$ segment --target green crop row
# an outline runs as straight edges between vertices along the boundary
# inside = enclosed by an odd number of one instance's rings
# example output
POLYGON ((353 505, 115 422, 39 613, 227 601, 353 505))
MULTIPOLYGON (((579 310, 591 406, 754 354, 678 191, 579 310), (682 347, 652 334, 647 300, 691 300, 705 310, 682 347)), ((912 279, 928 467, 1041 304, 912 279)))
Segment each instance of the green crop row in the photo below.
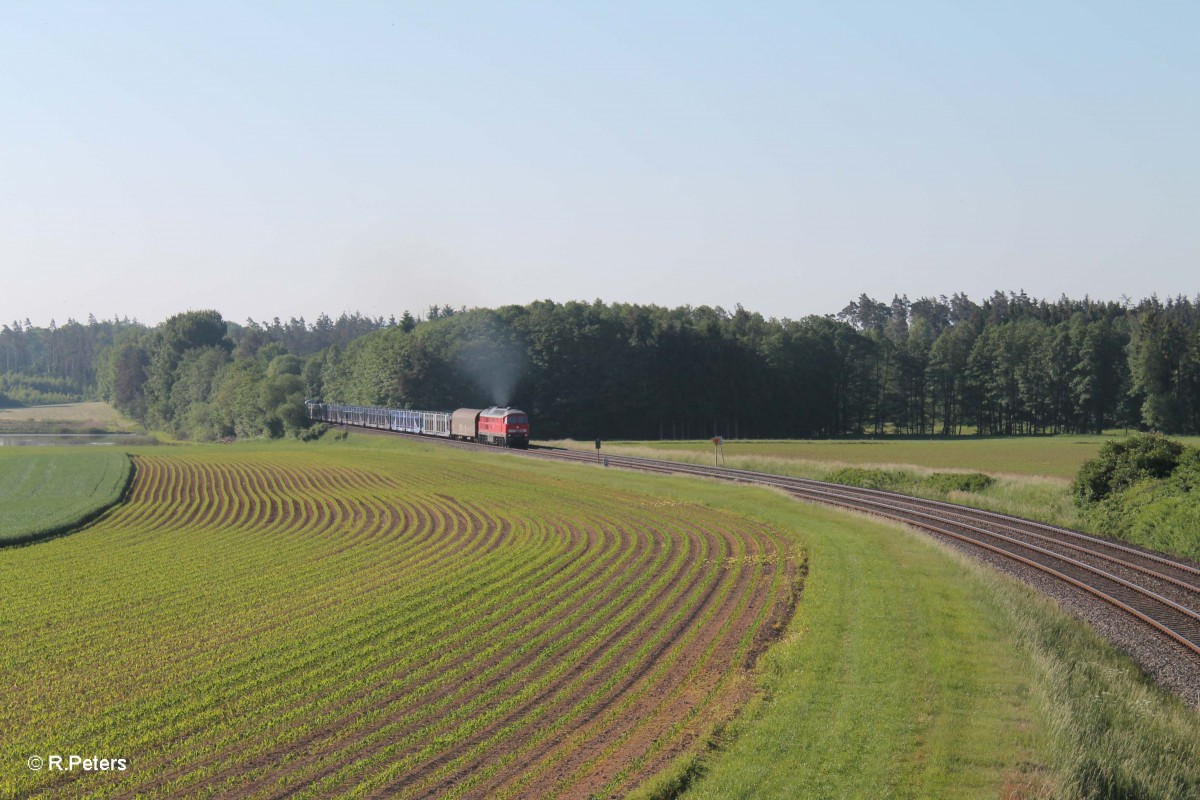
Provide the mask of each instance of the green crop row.
MULTIPOLYGON (((405 456, 315 450, 212 447, 136 456, 136 478, 125 501, 81 536, 0 552, 0 569, 9 577, 0 630, 11 644, 0 655, 8 702, 0 708, 0 764, 20 763, 30 754, 68 748, 129 758, 135 767, 120 775, 0 772, 0 793, 28 796, 356 796, 379 790, 398 794, 520 786, 524 775, 540 781, 563 764, 564 743, 581 754, 565 786, 604 783, 594 776, 636 740, 654 743, 696 718, 715 725, 732 711, 732 676, 742 671, 746 647, 781 600, 779 586, 782 540, 767 526, 690 504, 660 508, 625 490, 586 490, 556 480, 515 482, 492 460, 413 451, 405 456), (684 696, 701 704, 689 714, 680 711, 684 696), (650 702, 650 687, 667 687, 650 702)), ((637 760, 647 773, 662 765, 652 751, 637 760)))

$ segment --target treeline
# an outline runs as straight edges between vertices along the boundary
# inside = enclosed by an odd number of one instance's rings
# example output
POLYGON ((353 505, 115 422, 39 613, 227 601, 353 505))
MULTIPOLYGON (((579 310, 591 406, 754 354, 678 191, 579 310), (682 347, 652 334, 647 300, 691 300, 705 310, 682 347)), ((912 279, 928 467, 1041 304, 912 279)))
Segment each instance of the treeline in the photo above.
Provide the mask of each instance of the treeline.
POLYGON ((156 428, 199 439, 284 434, 303 428, 303 399, 430 409, 513 403, 533 414, 537 436, 590 438, 817 437, 873 435, 1003 435, 1101 431, 1110 427, 1200 433, 1200 302, 1183 297, 1117 303, 1064 299, 1052 302, 999 292, 978 303, 963 295, 881 302, 864 295, 835 315, 773 320, 743 309, 542 301, 493 309, 432 308, 423 320, 408 313, 388 320, 358 316, 231 324, 214 311, 181 313, 153 329, 127 320, 35 328, 16 324, 0 329, 0 358, 12 386, 36 376, 62 381, 44 385, 46 396, 97 395, 156 428))
MULTIPOLYGON (((115 351, 128 344, 135 344, 145 349, 153 333, 152 329, 127 317, 101 321, 91 314, 85 324, 72 319, 60 326, 52 320, 47 327, 34 326, 28 319, 0 326, 0 405, 30 405, 67 402, 99 398, 112 399, 112 361, 115 351)), ((368 317, 360 314, 343 314, 336 319, 322 313, 312 324, 301 318, 257 322, 249 318, 243 326, 229 321, 221 321, 235 358, 253 355, 266 344, 280 344, 289 353, 304 357, 332 346, 344 346, 358 337, 389 326, 406 325, 411 329, 419 321, 407 313, 401 320, 368 317)), ((430 309, 434 317, 444 312, 438 309, 430 309)))
POLYGON ((4 407, 77 402, 86 399, 86 395, 74 382, 61 378, 20 373, 0 373, 0 408, 4 407))
POLYGON ((966 426, 981 434, 1028 434, 1101 431, 1111 427, 1140 428, 1171 432, 1200 432, 1200 302, 1180 296, 1163 302, 1155 296, 1135 304, 1082 300, 1036 301, 1023 294, 996 294, 979 304, 962 295, 909 302, 906 297, 894 298, 889 306, 865 296, 843 309, 838 318, 851 323, 865 340, 866 377, 858 385, 866 395, 857 402, 863 432, 960 433, 966 426))
POLYGON ((864 295, 833 316, 778 320, 737 309, 542 302, 474 311, 416 326, 412 331, 381 330, 341 350, 326 351, 308 371, 308 389, 329 401, 439 408, 511 399, 533 414, 544 437, 698 438, 718 433, 735 437, 841 437, 845 435, 1030 434, 1101 431, 1108 427, 1151 428, 1169 432, 1200 432, 1200 307, 1186 297, 1128 303, 1082 300, 1034 301, 1024 294, 996 294, 979 303, 963 295, 884 303, 864 295), (495 375, 480 375, 480 362, 512 375, 510 391, 492 391, 495 375))
POLYGON ((813 437, 873 435, 1032 434, 1099 431, 1114 427, 1181 432, 1200 432, 1200 305, 1186 297, 1125 303, 1062 299, 1052 303, 999 292, 978 304, 964 295, 882 303, 864 295, 836 315, 790 320, 767 319, 739 307, 734 310, 547 301, 465 313, 419 325, 410 331, 389 329, 315 356, 305 371, 307 391, 335 402, 440 408, 513 400, 534 416, 539 436, 648 438, 747 437, 813 437))
POLYGON ((0 403, 31 404, 53 402, 69 402, 96 395, 97 365, 102 359, 102 354, 127 335, 136 335, 146 329, 135 320, 124 319, 99 320, 90 315, 85 325, 71 318, 60 327, 53 319, 47 328, 35 326, 27 319, 0 326, 0 403))

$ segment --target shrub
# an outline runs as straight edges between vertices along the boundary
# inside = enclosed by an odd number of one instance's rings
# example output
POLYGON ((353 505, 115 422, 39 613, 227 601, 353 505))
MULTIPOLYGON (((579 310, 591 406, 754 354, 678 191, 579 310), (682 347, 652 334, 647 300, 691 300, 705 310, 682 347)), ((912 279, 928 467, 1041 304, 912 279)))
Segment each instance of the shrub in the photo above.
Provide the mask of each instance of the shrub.
POLYGON ((305 428, 299 428, 296 432, 296 437, 301 441, 314 441, 318 439, 330 429, 330 424, 323 422, 319 422, 305 428))
POLYGON ((1159 437, 1139 437, 1159 441, 1149 442, 1134 459, 1120 453, 1115 463, 1085 464, 1074 486, 1087 488, 1089 480, 1098 485, 1097 492, 1107 490, 1099 499, 1087 501, 1077 487, 1076 501, 1085 507, 1085 518, 1094 530, 1144 546, 1194 559, 1200 559, 1200 450, 1182 446, 1159 437))
POLYGON ((980 492, 992 485, 995 481, 991 476, 981 473, 934 473, 921 480, 921 485, 929 489, 946 493, 953 491, 968 492, 980 492))
POLYGON ((1082 506, 1093 504, 1146 478, 1163 479, 1173 472, 1184 450, 1184 445, 1157 434, 1136 434, 1128 439, 1105 443, 1097 456, 1083 464, 1070 488, 1077 503, 1082 506))
POLYGON ((1178 555, 1200 561, 1200 495, 1193 491, 1188 492, 1180 491, 1174 480, 1166 481, 1148 479, 1139 482, 1090 507, 1085 515, 1095 530, 1145 547, 1178 555))
POLYGON ((864 488, 897 491, 912 483, 911 476, 901 471, 893 470, 868 469, 853 467, 836 470, 827 477, 827 481, 864 488))

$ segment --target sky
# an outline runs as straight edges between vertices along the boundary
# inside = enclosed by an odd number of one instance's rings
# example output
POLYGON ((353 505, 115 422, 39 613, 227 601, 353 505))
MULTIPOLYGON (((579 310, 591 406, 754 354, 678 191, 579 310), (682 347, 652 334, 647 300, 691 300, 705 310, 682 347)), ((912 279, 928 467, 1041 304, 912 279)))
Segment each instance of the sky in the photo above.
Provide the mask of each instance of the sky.
POLYGON ((542 299, 736 307, 779 318, 835 313, 863 292, 884 301, 963 292, 979 300, 997 290, 1110 300, 1199 293, 1200 246, 1200 4, 1077 2, 743 2, 33 3, 0 0, 0 321, 133 317, 152 324, 183 310, 213 308, 235 321, 360 312, 385 317, 437 305, 493 307, 542 299))

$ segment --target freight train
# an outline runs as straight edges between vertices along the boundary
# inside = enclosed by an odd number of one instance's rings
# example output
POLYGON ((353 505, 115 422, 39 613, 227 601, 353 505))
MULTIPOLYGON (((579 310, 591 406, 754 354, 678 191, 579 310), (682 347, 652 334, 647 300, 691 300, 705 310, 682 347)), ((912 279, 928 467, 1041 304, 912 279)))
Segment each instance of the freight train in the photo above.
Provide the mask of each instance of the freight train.
POLYGON ((525 449, 529 446, 529 416, 519 409, 495 406, 485 409, 460 408, 452 412, 440 412, 330 404, 310 400, 306 402, 309 418, 315 421, 463 440, 525 449))

